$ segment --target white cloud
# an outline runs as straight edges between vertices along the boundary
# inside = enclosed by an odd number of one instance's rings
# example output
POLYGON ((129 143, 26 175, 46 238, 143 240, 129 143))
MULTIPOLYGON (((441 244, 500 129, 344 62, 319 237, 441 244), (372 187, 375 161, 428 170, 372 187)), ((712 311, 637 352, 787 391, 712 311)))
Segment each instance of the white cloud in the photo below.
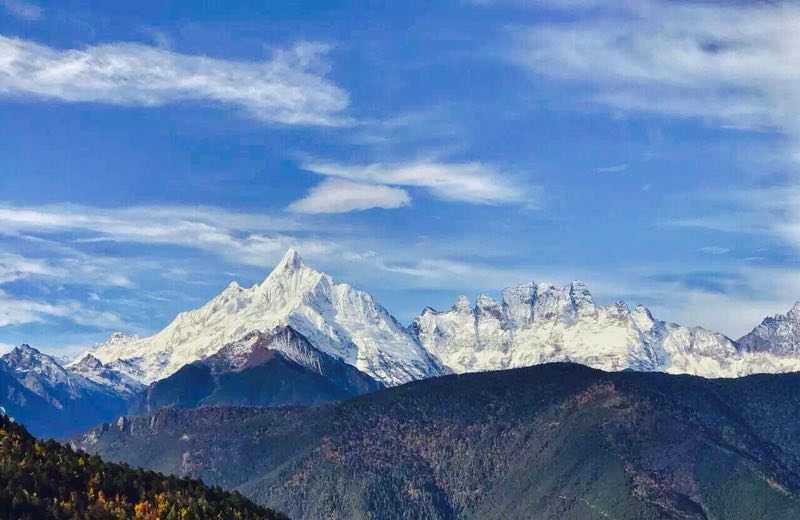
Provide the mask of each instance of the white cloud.
MULTIPOLYGON (((184 271, 178 274, 165 268, 165 259, 174 258, 175 253, 148 247, 141 250, 160 259, 154 263, 138 257, 134 263, 122 258, 95 257, 72 249, 99 241, 184 247, 214 254, 235 264, 269 268, 291 246, 311 260, 324 259, 327 266, 337 270, 347 271, 354 265, 353 275, 362 280, 368 278, 363 270, 399 274, 398 283, 409 283, 428 288, 455 287, 480 282, 484 287, 487 279, 513 281, 508 269, 491 266, 482 267, 446 259, 454 254, 452 243, 432 244, 425 242, 410 244, 373 240, 356 230, 338 227, 322 237, 307 236, 307 230, 293 221, 256 214, 238 213, 215 208, 159 207, 135 207, 108 209, 71 205, 33 207, 0 206, 0 233, 23 233, 46 237, 49 241, 39 246, 51 250, 53 258, 46 263, 66 271, 65 278, 96 288, 112 285, 109 281, 98 283, 102 276, 129 275, 134 285, 138 271, 152 269, 164 273, 170 280, 191 281, 196 274, 184 271)), ((463 251, 464 244, 454 249, 463 251)), ((329 179, 334 181, 351 182, 340 179, 329 179)))
POLYGON ((54 303, 43 303, 38 301, 10 296, 0 290, 0 328, 4 327, 45 321, 49 318, 61 318, 80 325, 91 326, 99 329, 118 328, 122 325, 121 320, 114 314, 110 312, 93 310, 74 300, 70 300, 54 303))
MULTIPOLYGON (((321 161, 306 162, 301 168, 319 175, 345 180, 363 186, 367 185, 389 187, 413 187, 423 189, 435 197, 444 200, 465 202, 475 204, 496 204, 525 203, 531 207, 535 206, 537 201, 531 190, 515 182, 508 176, 502 174, 493 168, 478 162, 454 163, 421 160, 414 162, 392 164, 382 163, 374 163, 366 165, 350 165, 321 161)), ((408 204, 408 198, 403 198, 404 190, 394 189, 390 191, 384 191, 375 200, 376 204, 370 205, 356 206, 352 209, 366 209, 366 207, 400 207, 408 204), (387 206, 387 200, 393 204, 387 206)), ((325 193, 331 185, 322 184, 322 192, 325 193)), ((338 188, 342 184, 333 184, 337 192, 342 192, 338 188)), ((293 204, 301 204, 306 198, 293 204)), ((313 189, 309 196, 314 197, 313 189)), ((364 187, 360 191, 367 191, 364 187)))
POLYGON ((301 213, 337 213, 364 210, 372 208, 396 208, 410 205, 410 197, 405 190, 377 184, 358 183, 342 179, 327 179, 311 189, 305 197, 292 203, 288 208, 291 211, 301 213))
POLYGON ((7 12, 18 18, 28 21, 34 21, 40 19, 42 12, 42 8, 35 4, 21 0, 0 0, 0 4, 4 7, 7 12))
MULTIPOLYGON (((207 251, 237 264, 270 268, 288 246, 296 247, 311 265, 328 271, 341 280, 369 290, 420 289, 474 293, 485 291, 497 294, 503 287, 533 279, 564 283, 575 278, 584 279, 604 304, 624 297, 631 304, 642 302, 651 305, 659 318, 716 328, 734 336, 750 329, 767 313, 785 312, 800 292, 800 278, 791 270, 762 268, 749 263, 735 271, 711 254, 706 262, 710 274, 700 272, 700 284, 692 278, 696 273, 675 273, 673 265, 626 265, 600 273, 590 266, 552 265, 542 256, 529 257, 524 263, 510 263, 507 256, 494 257, 496 246, 469 260, 462 259, 463 250, 479 251, 475 244, 487 240, 483 237, 452 237, 446 241, 422 239, 398 244, 338 230, 324 240, 296 236, 293 231, 275 233, 269 229, 292 229, 295 224, 257 215, 229 212, 216 208, 195 209, 162 207, 146 208, 102 209, 80 206, 51 206, 34 208, 0 208, 0 229, 40 234, 51 240, 98 239, 152 245, 180 246, 207 251), (720 286, 704 290, 704 277, 720 286), (192 233, 209 225, 208 233, 192 233)), ((83 303, 59 297, 58 290, 45 296, 54 299, 46 303, 28 296, 13 296, 0 292, 0 327, 55 320, 69 320, 105 331, 129 328, 132 315, 125 316, 125 324, 114 314, 90 307, 119 305, 120 299, 114 296, 98 301, 90 295, 83 303)), ((73 251, 56 248, 54 254, 71 256, 51 259, 45 266, 63 266, 71 274, 83 263, 95 264, 98 273, 115 273, 121 265, 135 282, 147 269, 163 274, 180 294, 194 294, 186 286, 205 278, 190 268, 178 273, 168 270, 173 259, 193 256, 153 247, 142 247, 155 261, 139 258, 132 262, 122 258, 103 269, 105 258, 75 257, 73 251)), ((141 308, 148 295, 147 290, 138 288, 128 309, 141 308)), ((421 300, 402 318, 407 319, 430 301, 421 300)), ((35 262, 28 277, 47 276, 35 262)), ((201 303, 196 294, 187 299, 187 306, 201 303)), ((90 275, 78 275, 86 284, 91 283, 90 275)), ((25 265, 27 260, 16 258, 16 265, 25 265)))
MULTIPOLYGON (((72 240, 78 244, 107 241, 185 247, 209 252, 232 260, 240 264, 264 266, 292 247, 314 254, 329 252, 337 246, 326 241, 289 235, 285 231, 298 230, 298 225, 290 220, 255 214, 231 212, 211 207, 148 206, 108 209, 71 205, 56 205, 52 206, 26 207, 0 206, 0 234, 27 233, 45 236, 69 232, 78 235, 72 240)), ((101 266, 95 262, 92 268, 99 276, 104 275, 101 266)), ((83 265, 80 257, 71 261, 79 268, 83 265)))
POLYGON ((800 251, 800 185, 787 185, 774 187, 706 192, 694 195, 702 204, 705 212, 702 216, 670 220, 671 225, 702 228, 729 233, 743 233, 766 237, 773 237, 800 251))
MULTIPOLYGON (((573 1, 547 0, 538 3, 566 10, 571 14, 555 23, 513 27, 510 58, 534 74, 550 77, 574 87, 573 93, 609 109, 679 118, 699 118, 708 124, 750 132, 771 132, 780 146, 789 146, 779 172, 787 177, 783 186, 764 188, 763 177, 761 186, 736 193, 727 190, 706 198, 706 205, 695 208, 702 216, 680 219, 679 224, 771 236, 800 249, 800 142, 800 44, 797 35, 800 30, 800 6, 795 3, 690 2, 684 3, 653 0, 620 3, 598 8, 589 16, 573 1)), ((761 160, 758 170, 775 171, 774 165, 761 160)))
POLYGON ((53 266, 47 262, 37 259, 28 258, 15 254, 5 254, 0 251, 0 284, 12 282, 17 280, 34 276, 43 276, 47 277, 56 276, 63 276, 68 273, 66 270, 53 266))
POLYGON ((800 138, 800 69, 797 58, 800 52, 796 37, 800 21, 800 8, 794 5, 723 3, 679 3, 660 1, 641 1, 605 9, 589 17, 577 17, 561 23, 515 28, 512 58, 530 71, 588 87, 592 100, 621 109, 684 117, 698 117, 725 125, 750 129, 772 129, 800 138))
POLYGON ((153 106, 190 101, 202 101, 228 105, 242 109, 252 117, 268 122, 304 125, 342 125, 348 122, 343 113, 348 105, 348 95, 326 79, 321 57, 327 52, 327 46, 303 42, 288 50, 276 51, 270 59, 262 61, 235 61, 178 53, 155 47, 133 43, 110 43, 78 49, 59 50, 22 39, 0 36, 0 92, 12 95, 27 95, 70 102, 92 102, 118 105, 153 106))
POLYGON ((744 265, 724 272, 729 275, 735 276, 728 290, 721 292, 687 288, 683 286, 674 287, 667 283, 656 284, 646 287, 655 294, 663 294, 662 300, 652 307, 658 317, 690 326, 698 325, 720 331, 735 339, 749 332, 767 316, 786 313, 798 299, 800 292, 800 277, 794 269, 786 268, 761 268, 750 265, 744 265))

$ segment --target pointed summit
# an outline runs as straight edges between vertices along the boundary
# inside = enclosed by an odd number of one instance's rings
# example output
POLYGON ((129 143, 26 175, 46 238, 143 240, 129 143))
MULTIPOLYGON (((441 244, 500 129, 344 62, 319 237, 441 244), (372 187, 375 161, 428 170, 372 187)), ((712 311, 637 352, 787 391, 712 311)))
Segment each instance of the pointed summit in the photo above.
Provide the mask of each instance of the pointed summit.
POLYGON ((44 355, 38 350, 27 344, 23 344, 2 356, 3 361, 10 367, 19 369, 32 367, 41 364, 43 360, 50 359, 49 356, 44 355))
POLYGON ((148 384, 172 375, 186 365, 213 355, 225 344, 237 342, 253 330, 266 331, 281 326, 289 326, 305 337, 318 350, 353 366, 386 385, 394 385, 443 373, 435 359, 382 307, 367 293, 343 283, 336 283, 332 277, 305 264, 296 250, 290 248, 263 282, 245 290, 231 284, 224 295, 215 297, 199 308, 181 313, 165 328, 152 336, 129 341, 124 344, 110 342, 92 349, 92 354, 107 366, 116 370, 120 360, 129 364, 119 369, 142 383, 148 384))
POLYGON ((282 269, 289 270, 293 270, 297 269, 303 265, 302 259, 297 251, 293 248, 289 248, 283 257, 281 261, 277 265, 275 270, 282 269))
POLYGON ((293 248, 289 248, 282 258, 275 266, 261 285, 262 288, 271 284, 278 283, 282 280, 290 278, 296 278, 296 274, 317 273, 317 271, 306 266, 298 252, 293 248))
POLYGON ((452 309, 460 313, 472 313, 472 307, 469 299, 466 295, 462 295, 458 297, 456 303, 452 307, 452 309))
POLYGON ((94 370, 98 370, 103 368, 103 363, 91 354, 91 353, 87 353, 81 357, 74 363, 70 366, 73 370, 80 371, 94 370))
POLYGON ((800 301, 799 299, 789 311, 787 314, 788 317, 793 318, 800 319, 800 301))

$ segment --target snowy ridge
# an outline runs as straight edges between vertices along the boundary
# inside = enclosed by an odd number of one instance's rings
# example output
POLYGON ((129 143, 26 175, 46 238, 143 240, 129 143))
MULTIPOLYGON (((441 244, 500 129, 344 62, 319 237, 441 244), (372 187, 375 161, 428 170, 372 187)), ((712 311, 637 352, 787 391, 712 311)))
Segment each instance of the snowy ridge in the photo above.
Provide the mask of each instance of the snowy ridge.
POLYGON ((78 400, 91 396, 96 396, 101 394, 114 395, 119 393, 114 389, 109 387, 106 381, 101 380, 95 381, 78 372, 63 367, 51 356, 47 355, 28 345, 17 347, 2 357, 2 365, 8 373, 27 389, 41 397, 57 409, 63 409, 68 401, 78 400))
POLYGON ((438 312, 427 307, 410 328, 422 344, 439 359, 442 364, 457 373, 514 368, 549 362, 570 361, 609 371, 628 369, 692 374, 708 377, 733 377, 762 372, 800 371, 800 333, 800 305, 790 313, 794 318, 780 319, 777 325, 749 340, 745 336, 739 344, 720 333, 698 327, 687 327, 654 319, 648 310, 640 306, 630 310, 624 302, 603 306, 596 305, 589 290, 578 281, 563 287, 542 283, 528 283, 504 289, 502 303, 484 295, 479 296, 474 306, 462 295, 449 311, 438 312), (772 338, 772 343, 763 342, 764 337, 772 338))
POLYGON ((311 369, 320 353, 352 366, 387 386, 447 373, 503 369, 557 361, 571 361, 606 370, 637 370, 692 374, 710 377, 733 377, 761 372, 800 371, 800 303, 787 314, 769 318, 738 342, 712 330, 658 321, 644 306, 631 309, 623 302, 603 306, 597 305, 588 289, 579 281, 563 286, 532 282, 504 289, 500 302, 483 294, 473 304, 463 295, 448 311, 439 312, 427 307, 407 330, 367 293, 336 282, 330 276, 305 265, 295 250, 290 250, 262 283, 246 289, 233 282, 215 298, 196 310, 180 313, 171 324, 153 336, 142 338, 115 334, 106 343, 96 346, 68 366, 98 384, 106 384, 119 391, 165 378, 190 363, 212 357, 224 347, 234 366, 237 353, 244 359, 266 344, 311 369), (275 331, 290 330, 302 336, 302 342, 287 332, 285 338, 275 331))
POLYGON ((304 336, 316 349, 355 367, 384 384, 393 385, 441 374, 442 370, 431 355, 382 307, 367 293, 333 281, 330 276, 306 266, 294 249, 289 251, 263 283, 246 289, 233 282, 219 295, 197 310, 180 313, 165 329, 150 337, 140 338, 116 335, 107 342, 92 348, 89 352, 103 363, 126 362, 127 374, 143 383, 149 383, 168 376, 187 364, 213 355, 224 345, 237 341, 253 330, 271 330, 281 326, 289 326, 304 336))
POLYGON ((800 356, 800 300, 786 315, 778 315, 764 319, 753 331, 740 339, 739 343, 743 349, 755 355, 759 353, 770 353, 785 356, 800 356))
POLYGON ((66 367, 69 371, 85 378, 102 387, 108 388, 118 395, 124 397, 131 396, 143 389, 144 385, 128 374, 137 372, 134 368, 122 361, 112 362, 106 365, 88 352, 69 363, 66 367))

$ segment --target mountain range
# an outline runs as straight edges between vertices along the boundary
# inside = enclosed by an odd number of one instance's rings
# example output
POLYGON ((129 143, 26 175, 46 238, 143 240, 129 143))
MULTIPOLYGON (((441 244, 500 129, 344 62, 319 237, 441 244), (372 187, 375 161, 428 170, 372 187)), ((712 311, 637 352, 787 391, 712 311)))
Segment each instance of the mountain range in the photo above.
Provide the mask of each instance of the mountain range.
POLYGON ((76 446, 106 458, 236 489, 261 504, 302 520, 337 518, 429 519, 757 519, 800 518, 800 421, 800 374, 757 375, 731 379, 716 379, 648 372, 603 372, 575 364, 556 363, 502 371, 444 376, 386 389, 339 403, 310 407, 251 408, 207 407, 188 410, 162 409, 149 417, 125 418, 72 439, 76 446))
POLYGON ((630 309, 623 301, 604 306, 596 304, 587 288, 578 281, 563 287, 542 283, 528 283, 504 289, 501 302, 485 295, 479 296, 473 306, 463 295, 448 311, 440 312, 427 307, 413 322, 411 330, 420 343, 449 369, 458 373, 523 367, 547 362, 570 361, 605 370, 622 370, 657 371, 713 377, 736 377, 756 373, 774 373, 800 370, 800 305, 796 305, 788 314, 768 318, 751 333, 736 342, 718 332, 698 327, 688 327, 655 319, 647 308, 640 306, 630 309))
POLYGON ((698 327, 687 327, 655 319, 642 305, 631 310, 623 301, 605 306, 597 305, 588 289, 578 281, 562 287, 541 283, 527 283, 502 290, 502 301, 481 294, 473 306, 464 295, 446 312, 427 308, 405 328, 367 293, 333 281, 330 276, 305 265, 296 251, 290 249, 264 282, 245 290, 235 282, 201 308, 182 313, 161 332, 146 338, 116 336, 87 352, 104 363, 126 363, 117 368, 143 384, 164 378, 189 363, 211 356, 227 343, 233 342, 256 330, 267 331, 284 326, 300 332, 318 351, 348 363, 388 387, 413 380, 445 374, 521 367, 547 362, 570 361, 605 370, 627 369, 692 374, 707 377, 733 377, 756 373, 786 372, 800 370, 800 304, 786 314, 766 319, 754 331, 736 342, 718 332, 698 327))
POLYGON ((289 250, 263 282, 246 289, 235 283, 200 308, 181 313, 159 333, 143 338, 116 333, 107 342, 92 347, 66 365, 27 346, 8 354, 0 367, 1 405, 38 435, 61 436, 126 412, 148 413, 162 406, 241 405, 269 406, 310 404, 353 396, 418 380, 447 374, 507 369, 552 362, 573 362, 605 370, 659 371, 713 377, 737 377, 757 373, 800 371, 800 304, 786 314, 768 318, 737 342, 716 331, 660 321, 641 305, 632 309, 622 302, 599 306, 583 283, 575 282, 563 287, 533 282, 504 289, 500 300, 481 294, 473 304, 462 295, 451 308, 440 312, 428 307, 406 328, 369 295, 306 265, 295 250, 289 250))
POLYGON ((80 371, 85 367, 81 363, 74 369, 65 369, 53 357, 46 355, 27 345, 23 345, 14 349, 0 358, 0 390, 3 399, 0 404, 8 414, 41 436, 54 437, 82 431, 113 416, 125 413, 128 409, 127 400, 144 387, 112 372, 109 380, 85 377, 80 371))

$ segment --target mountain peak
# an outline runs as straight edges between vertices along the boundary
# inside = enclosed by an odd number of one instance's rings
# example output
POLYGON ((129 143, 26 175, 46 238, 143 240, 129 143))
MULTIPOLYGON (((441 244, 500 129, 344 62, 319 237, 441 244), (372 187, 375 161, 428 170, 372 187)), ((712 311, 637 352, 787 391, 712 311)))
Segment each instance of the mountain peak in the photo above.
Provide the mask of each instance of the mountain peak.
POLYGON ((277 281, 289 277, 293 277, 299 273, 317 273, 317 271, 304 265, 302 258, 294 248, 289 248, 262 284, 262 287, 269 280, 277 281))
POLYGON ((103 363, 90 353, 87 353, 70 366, 74 369, 79 371, 82 370, 95 370, 103 367, 103 363))
POLYGON ((452 309, 458 312, 465 313, 472 313, 472 307, 469 298, 464 295, 460 295, 457 300, 453 306, 452 309))
POLYGON ((798 319, 800 319, 800 301, 799 299, 789 311, 787 314, 787 317, 798 319))
POLYGON ((301 257, 297 251, 293 248, 289 248, 281 260, 276 267, 276 269, 293 270, 297 269, 303 265, 303 261, 301 257))
POLYGON ((4 355, 2 358, 8 365, 14 368, 28 368, 42 363, 43 360, 51 359, 48 356, 44 355, 37 349, 27 344, 22 344, 4 355))

